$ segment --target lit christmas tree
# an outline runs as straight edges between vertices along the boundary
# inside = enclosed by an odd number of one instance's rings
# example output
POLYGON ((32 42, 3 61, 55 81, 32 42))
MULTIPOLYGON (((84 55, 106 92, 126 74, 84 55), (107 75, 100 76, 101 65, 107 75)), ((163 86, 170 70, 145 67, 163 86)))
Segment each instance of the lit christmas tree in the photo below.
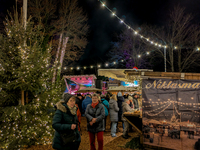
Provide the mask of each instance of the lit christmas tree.
POLYGON ((10 14, 10 19, 6 18, 5 29, 7 35, 0 35, 0 149, 18 149, 22 147, 39 144, 51 144, 53 131, 51 124, 54 111, 52 112, 53 104, 60 100, 64 85, 62 80, 52 84, 53 69, 56 67, 51 65, 51 45, 45 45, 45 50, 43 44, 44 36, 42 30, 42 26, 38 25, 36 27, 29 18, 25 29, 23 25, 22 17, 18 17, 18 13, 16 11, 13 18, 10 14), (20 98, 25 97, 25 106, 20 98))

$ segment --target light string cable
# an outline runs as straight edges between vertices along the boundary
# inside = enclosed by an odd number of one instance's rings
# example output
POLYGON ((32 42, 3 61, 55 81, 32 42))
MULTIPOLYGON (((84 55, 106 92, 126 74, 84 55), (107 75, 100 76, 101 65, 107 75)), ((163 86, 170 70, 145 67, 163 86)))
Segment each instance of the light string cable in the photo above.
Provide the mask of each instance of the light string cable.
POLYGON ((155 114, 149 114, 148 112, 144 112, 148 115, 151 116, 156 116, 165 111, 165 110, 173 103, 169 102, 169 105, 159 112, 155 114))
POLYGON ((150 113, 163 108, 166 107, 167 104, 164 105, 159 108, 157 108, 153 110, 147 112, 145 113, 150 113))
MULTIPOLYGON (((138 31, 137 31, 131 27, 122 19, 118 16, 117 17, 116 13, 115 13, 105 4, 106 3, 101 0, 98 0, 102 5, 104 7, 109 11, 111 12, 113 16, 114 16, 129 29, 131 29, 134 33, 136 35, 140 36, 140 38, 144 39, 151 44, 152 44, 157 47, 163 48, 167 48, 169 46, 166 44, 160 44, 159 42, 155 42, 151 40, 149 39, 151 38, 148 38, 138 33, 138 31)), ((196 51, 197 50, 198 52, 200 49, 197 45, 196 51)), ((177 49, 178 49, 178 46, 175 46, 172 48, 177 49)), ((183 46, 182 48, 184 48, 183 46)))

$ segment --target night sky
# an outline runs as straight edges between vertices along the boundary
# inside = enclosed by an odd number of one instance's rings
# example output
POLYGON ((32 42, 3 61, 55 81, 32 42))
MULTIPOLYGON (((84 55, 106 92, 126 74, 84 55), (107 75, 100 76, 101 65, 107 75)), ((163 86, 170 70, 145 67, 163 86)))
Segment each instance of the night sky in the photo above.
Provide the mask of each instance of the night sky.
MULTIPOLYGON (((77 63, 78 64, 86 65, 90 65, 98 63, 102 63, 106 62, 107 58, 106 56, 107 52, 111 49, 111 42, 116 40, 117 35, 119 35, 124 28, 125 30, 125 26, 119 22, 117 18, 112 16, 110 12, 105 8, 103 8, 98 0, 79 0, 79 4, 84 10, 88 16, 88 23, 90 27, 88 38, 88 44, 85 50, 85 53, 77 63)), ((137 27, 145 23, 150 25, 154 25, 161 26, 165 24, 169 14, 170 9, 171 9, 178 4, 186 8, 186 12, 191 13, 195 15, 196 22, 200 22, 200 0, 140 0, 106 0, 106 5, 111 9, 115 8, 117 9, 116 13, 119 17, 126 16, 125 21, 126 23, 130 24, 132 28, 137 27)), ((0 0, 0 16, 2 20, 2 18, 6 12, 6 9, 11 8, 14 3, 15 5, 15 0, 0 0)))
MULTIPOLYGON (((133 29, 145 23, 151 25, 155 25, 160 26, 164 25, 169 17, 168 16, 171 9, 175 6, 179 4, 186 8, 186 12, 194 14, 196 22, 200 22, 200 0, 150 0, 152 1, 146 0, 106 0, 106 4, 111 10, 115 7, 117 9, 116 13, 119 17, 126 16, 125 21, 126 23, 130 24, 133 29)), ((123 24, 121 24, 117 18, 112 16, 110 12, 105 8, 103 8, 98 0, 80 0, 80 4, 87 13, 89 18, 90 31, 89 38, 89 42, 86 48, 85 53, 81 58, 79 62, 82 64, 103 63, 107 61, 106 55, 111 47, 111 42, 115 40, 117 35, 119 35, 125 27, 123 24)))

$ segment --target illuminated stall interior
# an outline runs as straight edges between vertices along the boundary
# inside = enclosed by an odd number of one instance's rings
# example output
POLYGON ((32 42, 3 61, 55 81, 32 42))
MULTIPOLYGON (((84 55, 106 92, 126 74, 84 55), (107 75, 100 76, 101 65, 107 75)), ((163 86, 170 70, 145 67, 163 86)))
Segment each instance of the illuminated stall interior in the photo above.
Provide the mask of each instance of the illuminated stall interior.
POLYGON ((66 91, 64 91, 72 94, 75 94, 75 92, 81 89, 83 89, 87 87, 95 87, 95 80, 97 79, 95 75, 64 75, 64 77, 66 85, 66 91))

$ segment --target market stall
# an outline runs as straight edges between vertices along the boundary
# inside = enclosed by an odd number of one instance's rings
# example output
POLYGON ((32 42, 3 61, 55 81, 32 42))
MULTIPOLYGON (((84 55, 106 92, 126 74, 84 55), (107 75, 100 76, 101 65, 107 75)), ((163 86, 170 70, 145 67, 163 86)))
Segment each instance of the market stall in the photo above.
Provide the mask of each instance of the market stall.
MULTIPOLYGON (((110 75, 114 78, 116 77, 119 80, 123 80, 126 82, 133 82, 136 80, 140 83, 136 90, 142 93, 142 105, 140 105, 142 108, 142 122, 140 129, 142 128, 142 132, 144 137, 144 144, 151 145, 159 147, 182 149, 187 143, 188 150, 193 149, 194 144, 199 138, 200 114, 200 74, 196 73, 185 73, 163 72, 154 72, 150 70, 129 70, 131 69, 124 70, 120 69, 119 72, 121 73, 116 73, 117 69, 108 70, 100 69, 99 74, 110 75), (191 140, 188 144, 188 137, 191 140), (171 143, 170 145, 166 143, 171 143)), ((133 126, 140 133, 138 125, 133 119, 137 118, 134 114, 130 114, 125 117, 133 126)), ((139 120, 139 114, 138 117, 139 120)))

